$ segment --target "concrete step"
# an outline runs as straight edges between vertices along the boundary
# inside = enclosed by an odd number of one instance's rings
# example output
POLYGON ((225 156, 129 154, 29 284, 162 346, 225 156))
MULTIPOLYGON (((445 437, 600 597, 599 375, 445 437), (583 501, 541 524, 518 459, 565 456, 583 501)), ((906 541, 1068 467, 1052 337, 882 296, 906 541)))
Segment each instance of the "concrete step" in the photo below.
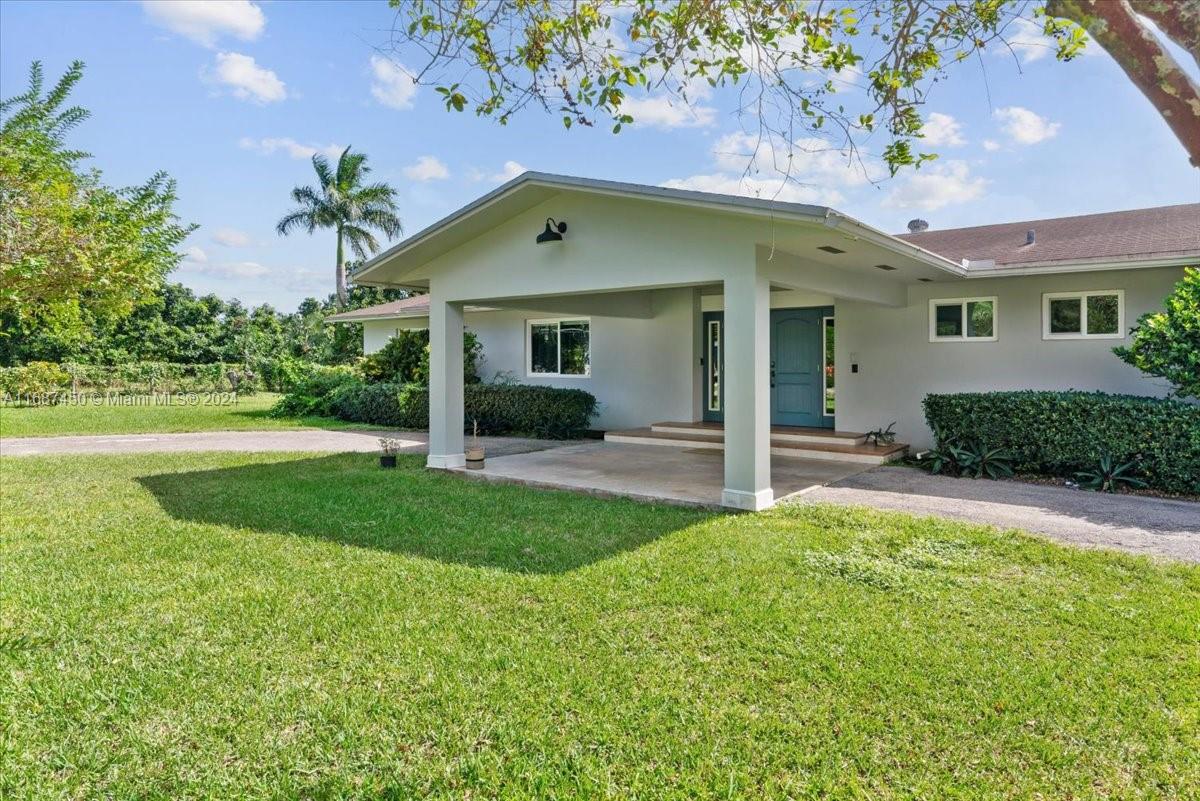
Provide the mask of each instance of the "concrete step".
MULTIPOLYGON (((780 439, 773 436, 771 440, 771 453, 776 456, 876 464, 881 464, 903 457, 909 446, 902 443, 876 446, 852 441, 799 442, 780 439)), ((605 435, 606 442, 686 448, 698 448, 722 451, 724 447, 723 431, 713 431, 693 430, 685 432, 656 431, 650 427, 618 431, 608 431, 605 435)))
MULTIPOLYGON (((771 426, 771 438, 786 442, 845 444, 861 445, 866 443, 866 434, 833 430, 824 428, 788 426, 771 426)), ((657 433, 682 434, 703 434, 723 436, 724 430, 723 424, 711 422, 662 422, 651 424, 650 429, 657 433)))

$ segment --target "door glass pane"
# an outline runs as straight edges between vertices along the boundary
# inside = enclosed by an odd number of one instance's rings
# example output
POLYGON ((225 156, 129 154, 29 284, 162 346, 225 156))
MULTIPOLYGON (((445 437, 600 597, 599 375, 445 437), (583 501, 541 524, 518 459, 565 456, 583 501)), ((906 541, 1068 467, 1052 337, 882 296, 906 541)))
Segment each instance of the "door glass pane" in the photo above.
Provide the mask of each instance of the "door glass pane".
POLYGON ((1096 295, 1087 297, 1087 334, 1113 334, 1118 333, 1118 295, 1096 295))
POLYGON ((532 373, 558 373, 558 325, 554 323, 541 323, 530 325, 531 336, 530 347, 532 373))
POLYGON ((835 414, 834 388, 835 384, 835 353, 834 318, 826 317, 824 321, 824 412, 826 416, 835 414))
POLYGON ((994 310, 992 301, 975 301, 967 303, 968 337, 994 337, 994 310))
POLYGON ((709 374, 708 411, 720 411, 721 407, 720 383, 721 379, 721 361, 720 342, 721 336, 720 321, 712 320, 708 322, 707 345, 707 359, 709 374))
POLYGON ((1081 303, 1079 298, 1063 298, 1049 300, 1050 334, 1077 334, 1081 332, 1081 303))
POLYGON ((560 325, 561 370, 563 375, 588 375, 590 368, 590 327, 588 321, 563 321, 560 325))
POLYGON ((937 337, 961 337, 963 332, 962 303, 956 303, 952 305, 936 305, 936 314, 935 332, 937 337))

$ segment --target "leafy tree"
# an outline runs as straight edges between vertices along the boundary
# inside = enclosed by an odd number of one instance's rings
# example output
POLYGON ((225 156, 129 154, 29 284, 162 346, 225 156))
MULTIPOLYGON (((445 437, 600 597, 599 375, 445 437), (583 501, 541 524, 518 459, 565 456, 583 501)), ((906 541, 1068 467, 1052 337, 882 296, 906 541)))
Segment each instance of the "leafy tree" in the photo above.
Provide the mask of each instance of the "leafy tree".
POLYGON ((1200 398, 1200 267, 1186 268, 1183 278, 1165 302, 1163 311, 1144 314, 1133 329, 1131 346, 1114 348, 1114 353, 1124 361, 1151 375, 1164 378, 1176 386, 1175 394, 1187 397, 1200 398))
POLYGON ((781 172, 789 175, 797 138, 806 132, 862 159, 859 146, 876 131, 887 137, 880 155, 892 173, 936 156, 919 150, 923 121, 919 110, 933 85, 946 78, 948 68, 990 47, 1007 47, 1017 20, 1031 15, 1056 44, 1056 56, 1066 62, 1082 52, 1088 29, 1157 108, 1188 151, 1194 165, 1200 166, 1200 91, 1137 13, 1154 20, 1165 34, 1195 55, 1200 41, 1200 17, 1193 4, 1155 0, 1053 0, 1037 7, 1026 0, 853 0, 800 3, 763 0, 577 0, 569 3, 510 0, 468 4, 453 0, 389 0, 400 18, 392 28, 391 49, 408 63, 422 59, 414 80, 434 86, 452 111, 472 110, 503 123, 530 104, 561 115, 564 126, 593 125, 607 116, 615 133, 636 120, 631 94, 650 91, 688 107, 714 87, 739 86, 739 114, 757 119, 757 148, 768 145, 781 172), (838 92, 848 86, 865 90, 861 93, 838 92))
POLYGON ((347 243, 358 259, 364 259, 378 251, 379 245, 371 230, 381 231, 390 239, 403 232, 401 222, 396 213, 395 190, 384 183, 363 184, 364 179, 370 171, 365 153, 352 154, 348 146, 339 157, 336 168, 332 168, 327 158, 319 154, 313 156, 312 163, 318 179, 317 187, 306 186, 293 188, 292 198, 299 206, 284 216, 277 224, 277 233, 287 235, 300 228, 311 234, 318 228, 333 228, 336 232, 336 296, 339 309, 347 304, 346 271, 344 247, 347 243))
POLYGON ((89 116, 86 110, 65 103, 83 74, 84 65, 77 60, 48 92, 44 92, 44 76, 40 62, 31 65, 28 91, 0 102, 0 322, 0 340, 18 336, 41 340, 45 347, 70 349, 85 346, 92 326, 126 316, 139 304, 152 298, 181 257, 175 250, 195 227, 182 225, 174 213, 175 183, 164 173, 157 173, 142 185, 114 190, 102 184, 99 170, 84 170, 80 164, 88 154, 65 147, 66 134, 89 116))

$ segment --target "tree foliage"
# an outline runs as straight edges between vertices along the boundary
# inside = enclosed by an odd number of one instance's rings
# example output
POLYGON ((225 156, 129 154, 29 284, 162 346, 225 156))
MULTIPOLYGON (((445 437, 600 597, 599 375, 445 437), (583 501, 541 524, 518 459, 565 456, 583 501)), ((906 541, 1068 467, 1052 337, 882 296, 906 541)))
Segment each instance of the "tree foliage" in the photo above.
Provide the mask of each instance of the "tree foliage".
MULTIPOLYGON (((686 105, 717 87, 739 86, 739 113, 756 118, 760 143, 769 142, 777 152, 790 153, 796 138, 805 132, 833 140, 835 147, 855 150, 863 139, 879 131, 887 140, 877 150, 891 172, 935 157, 918 149, 923 121, 919 110, 933 85, 944 77, 948 67, 993 44, 1000 45, 1025 4, 1004 0, 893 0, 807 3, 752 0, 713 2, 698 0, 580 0, 569 2, 391 0, 401 20, 393 29, 392 49, 407 59, 415 48, 426 61, 414 78, 436 86, 449 110, 472 110, 503 122, 531 103, 561 114, 564 125, 593 125, 607 116, 615 133, 637 119, 628 99, 651 92, 686 105)), ((1081 50, 1085 39, 1077 27, 1046 16, 1040 24, 1057 41, 1059 58, 1070 59, 1081 50)))
POLYGON ((1164 303, 1164 311, 1144 314, 1132 331, 1132 344, 1115 348, 1114 353, 1124 361, 1151 375, 1163 378, 1175 385, 1175 393, 1180 396, 1200 399, 1200 267, 1186 268, 1184 276, 1164 303))
POLYGON ((139 186, 114 189, 103 185, 100 171, 80 166, 88 154, 67 148, 66 135, 89 115, 79 106, 66 106, 69 95, 83 75, 83 62, 74 62, 61 79, 46 92, 41 64, 32 64, 27 92, 0 102, 0 278, 0 341, 20 332, 43 335, 81 346, 92 323, 122 318, 157 292, 168 273, 182 258, 175 250, 195 227, 181 224, 172 208, 176 199, 174 181, 161 171, 139 186))
POLYGON ((365 259, 379 250, 379 244, 371 231, 380 231, 391 239, 402 233, 402 225, 397 213, 394 189, 385 183, 363 184, 369 171, 366 154, 352 153, 348 147, 341 153, 335 168, 324 155, 313 155, 312 162, 319 184, 294 188, 291 195, 297 207, 285 215, 277 224, 277 232, 284 236, 301 229, 311 234, 318 228, 330 228, 336 231, 336 296, 340 307, 345 307, 348 299, 344 245, 348 244, 358 259, 365 259))
MULTIPOLYGON (((323 365, 347 363, 362 355, 362 324, 328 323, 325 319, 336 310, 335 297, 305 299, 294 312, 279 312, 267 303, 248 310, 238 299, 226 301, 213 294, 198 297, 184 285, 170 282, 123 319, 98 321, 90 317, 81 333, 65 338, 57 330, 38 327, 29 329, 16 326, 11 317, 0 316, 0 323, 15 333, 0 340, 0 365, 14 365, 36 361, 117 364, 136 362, 207 363, 251 363, 258 357, 272 358, 286 355, 323 365)), ((348 294, 348 306, 359 308, 402 298, 406 294, 401 290, 354 287, 348 294)))
POLYGON ((1053 12, 1028 0, 638 0, 477 0, 390 0, 398 15, 388 47, 402 62, 418 64, 413 80, 434 86, 449 110, 474 112, 504 123, 530 104, 560 116, 565 126, 611 123, 614 133, 637 120, 641 97, 693 107, 717 87, 738 88, 737 114, 757 128, 757 149, 768 146, 778 171, 789 176, 796 149, 844 149, 852 158, 879 157, 891 173, 936 157, 922 146, 922 106, 934 85, 948 76, 948 69, 990 48, 1008 48, 1022 18, 1033 22, 1053 41, 1058 59, 1071 60, 1083 50, 1090 30, 1154 103, 1197 163, 1200 158, 1200 92, 1130 6, 1154 19, 1166 34, 1195 54, 1200 37, 1200 17, 1193 4, 1146 0, 1048 0, 1053 12))

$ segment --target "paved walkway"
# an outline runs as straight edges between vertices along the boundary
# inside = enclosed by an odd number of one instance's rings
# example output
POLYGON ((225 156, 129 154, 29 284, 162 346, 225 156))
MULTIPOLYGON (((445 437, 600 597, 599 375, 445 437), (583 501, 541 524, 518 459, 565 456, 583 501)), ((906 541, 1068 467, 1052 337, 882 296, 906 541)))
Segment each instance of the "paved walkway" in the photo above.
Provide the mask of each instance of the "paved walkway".
POLYGON ((799 502, 829 502, 903 511, 919 515, 933 515, 1028 531, 1077 546, 1113 548, 1135 553, 1200 563, 1200 503, 1127 495, 1112 495, 1011 481, 959 479, 932 475, 907 467, 879 467, 812 490, 799 497, 799 502))
MULTIPOLYGON (((116 454, 156 452, 207 451, 264 452, 271 451, 366 452, 378 451, 380 436, 403 441, 402 453, 427 453, 428 433, 387 430, 316 430, 300 429, 264 431, 218 431, 186 433, 127 434, 0 439, 0 456, 26 456, 68 454, 116 454)), ((489 455, 497 456, 537 451, 575 443, 546 440, 500 437, 479 437, 489 455)))

